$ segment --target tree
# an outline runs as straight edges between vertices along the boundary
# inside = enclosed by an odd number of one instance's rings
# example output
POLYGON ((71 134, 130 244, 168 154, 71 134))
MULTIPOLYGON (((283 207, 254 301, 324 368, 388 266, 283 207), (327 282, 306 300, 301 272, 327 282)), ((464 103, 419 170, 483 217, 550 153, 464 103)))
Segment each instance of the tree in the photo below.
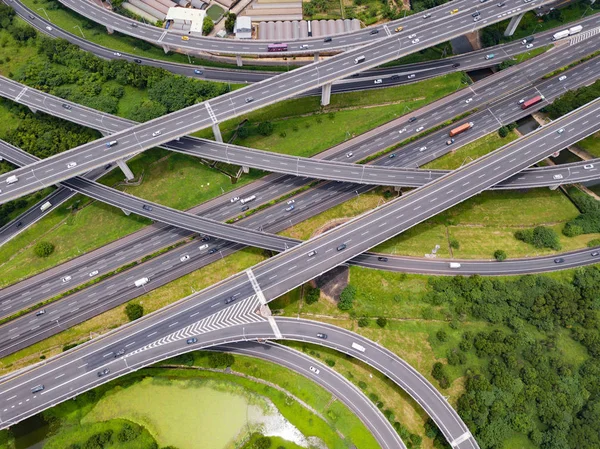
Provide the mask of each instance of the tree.
POLYGON ((258 125, 258 129, 257 129, 260 134, 264 136, 268 136, 272 134, 274 128, 273 124, 269 121, 264 121, 266 122, 262 122, 258 125))
POLYGON ((501 126, 503 127, 499 128, 498 133, 501 138, 504 138, 508 136, 509 132, 508 128, 505 126, 501 126))
POLYGON ((499 261, 504 261, 507 257, 507 255, 505 251, 501 250, 496 250, 493 255, 496 260, 499 261))
POLYGON ((34 253, 37 257, 44 258, 50 256, 54 251, 55 247, 52 243, 45 241, 41 241, 36 244, 34 248, 34 253))
POLYGON ((360 317, 358 321, 358 326, 361 327, 367 327, 369 324, 369 319, 366 317, 360 317))
POLYGON ((387 324, 387 319, 384 317, 378 317, 376 321, 377 325, 382 328, 384 328, 387 324))
POLYGON ((338 308, 343 311, 347 311, 352 308, 356 293, 356 288, 351 285, 347 285, 344 289, 340 295, 340 299, 338 303, 338 308))
POLYGON ((436 338, 441 342, 443 342, 447 341, 448 337, 447 332, 442 329, 440 329, 436 334, 436 338))
POLYGON ((320 289, 316 288, 313 287, 309 285, 306 292, 305 298, 305 302, 308 304, 312 304, 318 301, 320 297, 320 289))
POLYGON ((268 449, 271 447, 272 443, 271 439, 269 437, 263 436, 259 436, 261 437, 258 437, 254 444, 254 448, 257 449, 268 449))
POLYGON ((225 28, 228 33, 232 33, 234 30, 237 17, 235 13, 228 12, 226 16, 225 24, 225 28))
POLYGON ((143 306, 137 303, 128 303, 125 308, 125 312, 127 316, 130 321, 133 321, 143 316, 143 306))
POLYGON ((451 238, 449 244, 452 249, 454 249, 458 250, 460 248, 460 244, 458 240, 454 238, 451 238))
POLYGON ((203 29, 203 35, 208 35, 214 28, 214 22, 209 16, 205 16, 202 27, 203 29))
POLYGON ((211 368, 224 368, 233 365, 235 359, 233 355, 228 353, 216 352, 210 352, 208 356, 208 363, 211 368))

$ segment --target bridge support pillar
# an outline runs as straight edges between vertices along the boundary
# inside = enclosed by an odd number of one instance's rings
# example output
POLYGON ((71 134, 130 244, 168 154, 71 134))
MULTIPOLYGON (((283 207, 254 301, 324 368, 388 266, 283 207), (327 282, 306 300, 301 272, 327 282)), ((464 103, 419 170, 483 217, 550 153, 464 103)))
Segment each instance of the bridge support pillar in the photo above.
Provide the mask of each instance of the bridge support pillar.
POLYGON ((320 53, 316 52, 314 54, 314 62, 318 62, 319 60, 319 54, 320 53))
POLYGON ((119 159, 118 161, 117 159, 117 164, 119 167, 123 172, 127 180, 131 180, 135 178, 132 172, 126 163, 123 159, 119 159))
POLYGON ((553 191, 554 190, 558 189, 559 185, 552 185, 548 187, 550 188, 549 189, 553 191))
POLYGON ((31 112, 35 114, 36 112, 37 114, 37 109, 33 108, 35 107, 29 106, 28 107, 31 111, 31 112))
POLYGON ((242 169, 243 173, 248 174, 249 172, 249 167, 247 166, 242 166, 242 169))
POLYGON ((520 22, 524 15, 524 13, 512 17, 511 20, 504 33, 504 36, 509 37, 507 36, 512 36, 516 30, 520 22))
POLYGON ((114 29, 108 26, 106 26, 106 27, 108 34, 112 34, 114 33, 114 29))
POLYGON ((170 50, 170 47, 166 44, 162 44, 162 47, 166 55, 170 50))
POLYGON ((121 209, 126 216, 128 216, 132 213, 131 212, 125 209, 121 209))
POLYGON ((322 106, 326 106, 330 104, 331 91, 332 85, 333 84, 329 83, 322 86, 321 104, 322 106))
POLYGON ((220 143, 223 143, 223 139, 220 131, 219 124, 217 123, 213 123, 212 128, 214 136, 216 141, 220 143))
POLYGON ((238 67, 242 67, 243 65, 243 63, 241 55, 236 55, 236 63, 238 67))

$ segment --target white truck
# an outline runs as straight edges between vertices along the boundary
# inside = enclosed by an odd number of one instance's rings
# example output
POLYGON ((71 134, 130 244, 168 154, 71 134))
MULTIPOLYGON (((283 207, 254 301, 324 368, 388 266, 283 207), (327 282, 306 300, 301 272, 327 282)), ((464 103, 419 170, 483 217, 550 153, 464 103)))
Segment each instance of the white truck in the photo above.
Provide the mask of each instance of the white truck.
POLYGON ((365 352, 365 348, 357 343, 353 342, 351 346, 354 349, 361 352, 365 352))
POLYGON ((552 36, 552 40, 555 41, 581 32, 583 28, 581 25, 577 25, 566 30, 563 30, 556 33, 552 36))
POLYGON ((144 277, 135 281, 135 286, 138 287, 142 286, 148 283, 150 278, 144 277))
POLYGON ((457 269, 461 267, 461 264, 459 263, 454 262, 450 262, 449 265, 450 268, 457 269))
POLYGON ((15 175, 10 175, 6 180, 6 184, 10 184, 9 185, 17 182, 18 181, 18 177, 15 175))
POLYGON ((569 28, 569 35, 573 35, 578 33, 582 31, 583 27, 580 25, 579 25, 569 28))
POLYGON ((40 208, 40 209, 42 212, 46 210, 52 206, 52 204, 48 201, 46 201, 40 208))

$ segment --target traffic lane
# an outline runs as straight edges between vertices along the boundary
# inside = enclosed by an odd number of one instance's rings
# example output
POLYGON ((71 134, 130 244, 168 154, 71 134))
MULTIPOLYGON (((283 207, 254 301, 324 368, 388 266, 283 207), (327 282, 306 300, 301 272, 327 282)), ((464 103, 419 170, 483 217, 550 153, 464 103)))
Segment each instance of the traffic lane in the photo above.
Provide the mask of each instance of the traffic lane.
POLYGON ((300 319, 296 320, 279 317, 275 319, 280 331, 285 339, 302 341, 329 347, 358 359, 383 373, 413 398, 427 413, 435 422, 450 443, 469 431, 456 412, 448 403, 440 392, 431 385, 427 379, 411 366, 395 354, 370 340, 357 334, 329 324, 300 319), (365 348, 364 352, 352 347, 353 342, 365 348), (316 334, 325 334, 328 338, 319 338, 316 334))
POLYGON ((323 363, 291 348, 270 342, 263 343, 249 342, 240 342, 240 343, 224 345, 210 348, 211 351, 225 352, 258 358, 283 366, 303 376, 316 383, 340 400, 365 424, 382 448, 389 448, 406 447, 389 422, 368 398, 349 381, 337 372, 323 363), (310 366, 316 367, 320 373, 315 373, 310 370, 310 366))
POLYGON ((597 116, 600 102, 597 101, 546 126, 435 181, 386 204, 287 251, 283 255, 274 257, 267 263, 261 263, 255 267, 255 274, 267 298, 273 299, 285 293, 297 285, 301 285, 305 279, 311 279, 380 243, 429 218, 432 214, 440 212, 478 193, 482 190, 537 162, 556 150, 557 146, 563 147, 579 140, 594 132, 600 124, 600 120, 582 127, 581 122, 597 116), (557 130, 563 126, 565 133, 557 134, 557 130), (318 251, 312 258, 307 254, 311 251, 318 251), (285 259, 285 263, 279 263, 280 258, 285 259))
MULTIPOLYGON (((309 89, 313 85, 321 85, 356 71, 356 64, 350 65, 354 58, 363 53, 372 54, 376 58, 371 58, 361 65, 366 68, 376 66, 390 59, 395 59, 408 52, 402 52, 403 39, 399 37, 385 39, 357 50, 352 50, 337 57, 274 77, 266 82, 261 82, 225 95, 212 100, 212 104, 204 103, 161 117, 159 124, 157 119, 132 128, 125 132, 117 134, 119 137, 133 134, 135 141, 129 137, 121 142, 118 152, 127 155, 160 144, 209 125, 211 121, 221 121, 232 116, 238 115, 309 89), (247 96, 242 104, 242 97, 252 92, 259 97, 257 101, 249 101, 247 96), (294 84, 293 88, 285 88, 285 83, 294 84), (270 88, 275 88, 275 93, 269 94, 270 88), (164 130, 159 137, 156 131, 164 130), (154 136, 148 138, 150 129, 154 136), (185 122, 195 124, 181 126, 185 122), (179 120, 186 117, 191 120, 179 120), (203 107, 207 108, 201 113, 203 107)), ((33 174, 24 177, 22 182, 11 184, 5 193, 0 193, 0 201, 6 201, 13 197, 33 191, 41 185, 73 176, 83 169, 90 169, 106 161, 106 157, 94 158, 88 154, 89 159, 81 164, 79 168, 64 169, 64 162, 73 156, 72 152, 77 152, 80 160, 86 150, 106 150, 106 146, 111 139, 100 139, 92 143, 47 159, 37 167, 29 167, 33 174)), ((457 30, 440 34, 433 38, 425 38, 419 43, 413 44, 411 51, 416 51, 442 41, 445 34, 455 34, 457 30)), ((456 19, 451 18, 448 22, 453 26, 456 19)), ((6 177, 0 176, 0 181, 6 181, 6 177)), ((464 21, 457 25, 465 28, 464 21)), ((25 174, 26 170, 14 174, 25 174)))

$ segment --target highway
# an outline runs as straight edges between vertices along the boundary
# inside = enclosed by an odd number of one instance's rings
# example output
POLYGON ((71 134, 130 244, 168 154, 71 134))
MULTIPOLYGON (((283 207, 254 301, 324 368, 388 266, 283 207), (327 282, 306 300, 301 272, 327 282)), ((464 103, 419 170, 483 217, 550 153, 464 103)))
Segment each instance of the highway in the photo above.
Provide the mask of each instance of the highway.
MULTIPOLYGON (((199 344, 217 344, 238 339, 241 325, 243 338, 283 337, 284 333, 273 319, 259 318, 255 311, 264 303, 313 278, 384 240, 508 177, 513 173, 538 161, 558 148, 589 135, 600 117, 600 100, 597 100, 564 117, 461 168, 437 181, 390 202, 298 246, 273 257, 241 273, 200 292, 68 352, 46 361, 37 368, 6 376, 0 396, 8 402, 1 418, 3 422, 16 420, 110 378, 181 351, 181 342, 191 335, 199 335, 199 344), (29 390, 34 384, 47 381, 52 382, 39 396, 43 399, 26 404, 25 398, 31 398, 29 390), (107 364, 111 366, 111 377, 96 377, 96 371, 107 364), (164 350, 178 345, 174 352, 155 358, 154 351, 164 350), (111 356, 124 347, 128 352, 125 358, 116 360, 111 356), (217 330, 220 338, 207 341, 202 337, 217 330), (52 378, 62 378, 58 385, 52 378), (306 254, 316 251, 312 259, 306 254), (234 321, 238 327, 236 338, 234 321), (39 403, 47 398, 51 402, 39 403)), ((394 367, 393 372, 405 382, 411 382, 407 392, 428 411, 435 409, 431 416, 454 447, 477 447, 464 424, 439 393, 411 369, 394 367), (470 446, 462 446, 459 440, 470 446)), ((392 363, 394 358, 392 353, 384 355, 384 363, 392 363)), ((327 339, 321 344, 334 344, 333 340, 327 339)), ((300 320, 291 320, 299 326, 300 320)))
MULTIPOLYGON (((335 82, 332 88, 332 93, 353 91, 402 84, 436 76, 456 70, 467 71, 495 65, 524 52, 525 47, 518 41, 508 43, 442 59, 420 63, 403 65, 399 67, 378 68, 360 73, 356 78, 351 78, 335 82), (495 53, 493 61, 482 58, 489 53, 495 53), (382 78, 382 85, 374 85, 374 79, 382 78), (415 74, 415 78, 407 79, 408 74, 415 74), (452 67, 458 63, 460 68, 452 67)), ((123 59, 132 63, 135 58, 141 60, 142 64, 165 69, 173 73, 200 79, 238 83, 252 83, 270 78, 275 73, 264 71, 214 68, 209 66, 205 67, 189 64, 174 63, 116 51, 91 42, 58 27, 16 0, 11 0, 6 3, 13 8, 21 18, 46 35, 67 40, 71 43, 104 59, 123 59), (193 73, 198 68, 202 69, 202 74, 193 73), (47 30, 45 26, 50 26, 52 30, 47 30), (120 56, 114 54, 119 52, 120 56)), ((552 42, 549 38, 563 27, 535 34, 534 49, 552 42)), ((598 26, 598 17, 591 16, 573 23, 569 26, 580 24, 586 28, 598 26)), ((309 95, 320 95, 319 91, 311 91, 309 95)))
MULTIPOLYGON (((407 168, 397 168, 398 161, 380 158, 376 163, 358 166, 344 161, 351 160, 357 161, 365 157, 362 151, 349 157, 350 151, 337 160, 306 158, 258 150, 191 137, 184 137, 179 140, 163 144, 163 148, 203 158, 291 175, 364 184, 409 187, 418 187, 448 172, 441 170, 423 170, 407 168)), ((568 78, 562 82, 557 76, 549 80, 531 83, 531 87, 524 87, 501 101, 496 101, 485 97, 492 88, 489 84, 480 90, 476 85, 464 90, 450 102, 446 99, 437 100, 432 107, 438 109, 447 106, 435 121, 443 122, 474 107, 488 107, 462 121, 472 121, 477 128, 490 124, 497 127, 508 124, 528 115, 546 105, 565 92, 595 81, 600 70, 600 58, 596 58, 564 73, 568 78), (542 93, 547 101, 523 111, 519 103, 519 98, 530 98, 542 93)), ((28 87, 26 93, 20 95, 18 102, 53 115, 106 132, 117 132, 132 126, 133 122, 71 103, 28 87), (63 104, 69 104, 73 109, 65 110, 63 104)), ((563 170, 551 167, 544 176, 545 171, 524 172, 521 176, 510 179, 495 188, 526 188, 594 180, 599 169, 593 168, 589 171, 582 169, 587 163, 583 162, 578 166, 563 170), (564 177, 559 180, 553 178, 557 173, 564 177), (571 173, 571 168, 576 169, 577 173, 571 173)), ((528 74, 532 79, 544 70, 551 70, 569 62, 580 55, 600 47, 600 40, 590 40, 588 45, 575 55, 566 47, 546 57, 555 61, 550 68, 538 63, 538 73, 528 74)), ((418 148, 426 155, 444 148, 448 130, 459 123, 446 127, 429 138, 425 145, 418 148)), ((388 130, 384 138, 380 133, 378 139, 390 147, 405 138, 401 130, 407 131, 406 118, 396 127, 388 130)), ((25 86, 0 76, 0 95, 15 100, 25 86)), ((493 92, 499 99, 501 94, 513 90, 516 83, 522 79, 522 74, 515 72, 507 76, 496 75, 494 80, 502 79, 503 86, 493 92)), ((417 112, 413 115, 417 120, 420 127, 431 126, 426 120, 426 114, 417 112)), ((413 125, 413 130, 419 127, 413 125)))
MULTIPOLYGON (((0 194, 0 202, 5 202, 36 190, 44 186, 54 184, 102 165, 110 159, 129 156, 222 121, 296 95, 333 81, 401 57, 444 41, 450 38, 500 20, 497 16, 497 7, 489 2, 480 8, 483 19, 475 23, 468 19, 463 19, 469 8, 453 15, 429 28, 431 35, 418 33, 416 39, 408 38, 403 32, 368 45, 292 71, 229 93, 209 101, 198 104, 131 128, 127 130, 45 159, 29 167, 17 170, 11 174, 21 178, 18 182, 6 186, 0 194), (370 55, 363 63, 356 64, 355 59, 363 54, 370 55), (117 141, 118 144, 108 147, 110 141, 117 141), (72 162, 77 162, 77 166, 72 167, 72 162)), ((535 1, 525 5, 523 9, 534 7, 535 1)), ((5 183, 8 175, 1 175, 0 183, 5 183)), ((446 8, 451 2, 439 8, 446 8)), ((513 3, 518 3, 512 0, 506 4, 513 3)))
MULTIPOLYGON (((425 12, 388 22, 382 26, 376 26, 334 36, 331 41, 325 42, 322 36, 288 41, 288 52, 277 52, 277 55, 308 55, 318 52, 332 52, 376 42, 390 35, 395 35, 394 31, 400 24, 405 29, 396 35, 427 30, 434 34, 450 27, 451 19, 464 16, 465 11, 469 11, 468 28, 483 22, 491 23, 505 19, 524 11, 532 10, 552 2, 535 0, 530 3, 508 1, 501 7, 491 4, 483 4, 469 0, 456 0, 425 11, 431 15, 424 19, 425 12), (481 12, 488 11, 490 15, 482 15, 480 22, 474 22, 469 14, 476 9, 481 12), (371 34, 372 29, 377 29, 379 33, 371 34), (453 9, 458 9, 458 13, 450 14, 453 9)), ((183 33, 173 30, 166 30, 150 25, 143 24, 105 9, 91 2, 76 0, 60 0, 64 6, 97 23, 124 34, 130 35, 173 51, 190 54, 208 53, 246 55, 274 55, 267 50, 268 41, 254 40, 235 40, 189 34, 187 42, 180 39, 183 33)))
POLYGON ((213 347, 212 350, 248 356, 263 359, 287 368, 309 379, 322 387, 347 406, 366 426, 383 449, 393 449, 406 447, 388 420, 367 396, 343 376, 325 364, 301 352, 285 346, 271 342, 259 343, 249 341, 213 347), (312 373, 309 366, 313 366, 320 370, 318 374, 312 373))

